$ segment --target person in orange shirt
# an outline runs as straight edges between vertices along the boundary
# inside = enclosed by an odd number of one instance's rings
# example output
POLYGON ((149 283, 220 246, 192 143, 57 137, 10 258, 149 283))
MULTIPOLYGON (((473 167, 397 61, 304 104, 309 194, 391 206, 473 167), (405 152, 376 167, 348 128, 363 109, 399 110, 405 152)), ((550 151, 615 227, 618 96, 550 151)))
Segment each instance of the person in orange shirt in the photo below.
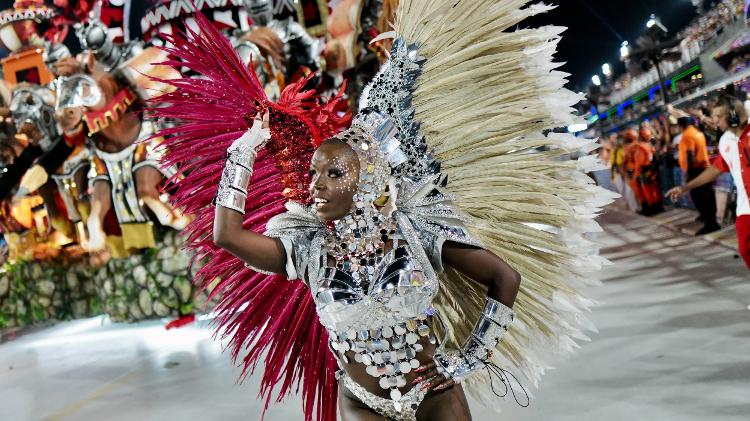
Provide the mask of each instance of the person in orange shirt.
POLYGON ((647 216, 655 215, 663 211, 658 175, 658 171, 655 167, 656 162, 654 158, 655 154, 655 148, 646 140, 641 139, 638 132, 634 129, 629 129, 625 131, 624 136, 628 144, 625 149, 624 158, 624 166, 628 177, 629 183, 642 207, 641 214, 647 216))
POLYGON ((634 192, 629 185, 627 174, 624 168, 624 151, 626 146, 626 142, 622 133, 618 133, 614 139, 614 146, 610 158, 611 182, 617 192, 621 195, 624 202, 629 210, 636 212, 640 210, 640 202, 636 197, 634 192))
MULTIPOLYGON (((710 165, 705 136, 693 123, 691 117, 680 117, 677 122, 682 131, 682 137, 678 147, 680 167, 685 174, 688 182, 698 177, 710 165)), ((706 234, 720 229, 716 216, 717 210, 715 195, 713 187, 710 183, 689 191, 694 205, 700 215, 698 219, 705 224, 695 235, 706 234)))

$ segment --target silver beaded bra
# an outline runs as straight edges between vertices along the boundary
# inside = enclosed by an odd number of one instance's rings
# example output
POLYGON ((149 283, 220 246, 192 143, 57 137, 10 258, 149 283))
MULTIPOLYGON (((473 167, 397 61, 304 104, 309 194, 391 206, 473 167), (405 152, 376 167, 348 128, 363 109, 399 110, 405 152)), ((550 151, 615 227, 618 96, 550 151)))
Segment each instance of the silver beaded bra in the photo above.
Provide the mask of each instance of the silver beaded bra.
POLYGON ((323 325, 334 332, 360 331, 396 325, 425 313, 431 306, 438 289, 437 279, 426 276, 422 264, 413 255, 407 243, 396 247, 387 253, 379 265, 372 267, 372 282, 362 287, 358 281, 353 278, 351 272, 344 269, 328 266, 321 267, 318 278, 318 287, 314 295, 319 316, 323 325))
POLYGON ((464 217, 449 204, 455 196, 442 193, 439 186, 440 176, 436 175, 416 182, 405 177, 400 181, 397 209, 392 215, 396 223, 396 234, 390 240, 394 244, 377 265, 368 264, 369 282, 363 283, 351 266, 335 267, 327 265, 328 253, 325 244, 327 228, 311 208, 295 202, 285 204, 288 211, 271 219, 267 224, 265 235, 286 240, 293 250, 293 265, 299 278, 307 283, 314 298, 321 322, 327 329, 337 332, 356 331, 395 325, 429 312, 439 288, 438 272, 442 272, 441 250, 445 240, 482 247, 482 243, 472 237, 463 226, 464 217))

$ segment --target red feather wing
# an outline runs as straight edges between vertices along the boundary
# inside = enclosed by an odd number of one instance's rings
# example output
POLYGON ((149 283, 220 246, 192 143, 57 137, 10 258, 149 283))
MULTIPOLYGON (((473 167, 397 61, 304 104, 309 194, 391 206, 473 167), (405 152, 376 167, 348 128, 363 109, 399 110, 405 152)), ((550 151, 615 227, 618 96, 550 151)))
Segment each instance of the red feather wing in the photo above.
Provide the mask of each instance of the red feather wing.
POLYGON ((336 419, 337 383, 335 379, 336 361, 328 350, 328 337, 317 316, 311 294, 302 281, 290 281, 281 275, 268 276, 254 272, 236 258, 213 243, 214 198, 225 162, 227 148, 249 128, 245 116, 256 116, 260 103, 270 109, 271 138, 257 158, 249 188, 244 228, 262 233, 270 218, 285 211, 284 204, 287 200, 309 203, 307 170, 316 145, 342 129, 350 122, 350 114, 336 112, 342 104, 341 94, 326 103, 319 102, 312 91, 302 91, 305 81, 289 85, 277 103, 269 103, 255 74, 243 64, 226 38, 200 14, 196 17, 201 33, 188 29, 187 34, 161 35, 172 45, 164 49, 176 60, 161 64, 181 69, 186 68, 200 77, 160 81, 170 85, 175 89, 153 100, 150 112, 157 118, 174 120, 178 125, 157 134, 165 137, 163 165, 175 165, 182 170, 175 180, 176 190, 172 197, 175 205, 196 217, 186 230, 189 247, 196 252, 196 261, 204 262, 196 278, 202 287, 211 289, 211 296, 219 300, 214 312, 217 337, 229 339, 232 357, 242 365, 241 379, 252 373, 262 357, 264 365, 259 395, 265 399, 267 407, 277 386, 276 400, 280 401, 295 388, 298 393, 301 387, 305 420, 332 421, 336 419))

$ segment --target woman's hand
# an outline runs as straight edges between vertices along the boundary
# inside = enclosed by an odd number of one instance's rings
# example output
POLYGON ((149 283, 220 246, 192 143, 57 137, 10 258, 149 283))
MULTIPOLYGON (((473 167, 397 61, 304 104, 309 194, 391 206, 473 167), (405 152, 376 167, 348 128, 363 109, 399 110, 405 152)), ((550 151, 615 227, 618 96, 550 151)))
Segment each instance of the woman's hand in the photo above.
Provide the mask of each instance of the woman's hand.
POLYGON ((417 384, 423 381, 427 381, 422 385, 422 389, 439 391, 438 390, 448 389, 458 383, 452 378, 447 376, 438 369, 437 364, 433 361, 432 361, 414 370, 415 373, 420 373, 419 377, 412 381, 412 384, 417 384))
POLYGON ((252 124, 252 127, 232 143, 228 150, 230 152, 248 150, 257 151, 264 143, 270 139, 269 120, 269 113, 267 110, 262 114, 259 112, 255 117, 252 124))

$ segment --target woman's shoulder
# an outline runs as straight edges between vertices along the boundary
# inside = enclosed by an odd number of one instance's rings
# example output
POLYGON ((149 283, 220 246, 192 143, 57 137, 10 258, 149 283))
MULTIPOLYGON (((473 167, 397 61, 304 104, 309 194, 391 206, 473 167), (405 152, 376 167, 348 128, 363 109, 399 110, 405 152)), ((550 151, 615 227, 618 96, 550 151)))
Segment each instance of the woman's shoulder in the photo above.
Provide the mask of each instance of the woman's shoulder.
POLYGON ((298 237, 301 235, 311 238, 315 233, 326 227, 323 223, 312 210, 309 206, 302 205, 296 202, 288 202, 285 206, 287 211, 273 217, 267 222, 265 235, 276 237, 298 237))

